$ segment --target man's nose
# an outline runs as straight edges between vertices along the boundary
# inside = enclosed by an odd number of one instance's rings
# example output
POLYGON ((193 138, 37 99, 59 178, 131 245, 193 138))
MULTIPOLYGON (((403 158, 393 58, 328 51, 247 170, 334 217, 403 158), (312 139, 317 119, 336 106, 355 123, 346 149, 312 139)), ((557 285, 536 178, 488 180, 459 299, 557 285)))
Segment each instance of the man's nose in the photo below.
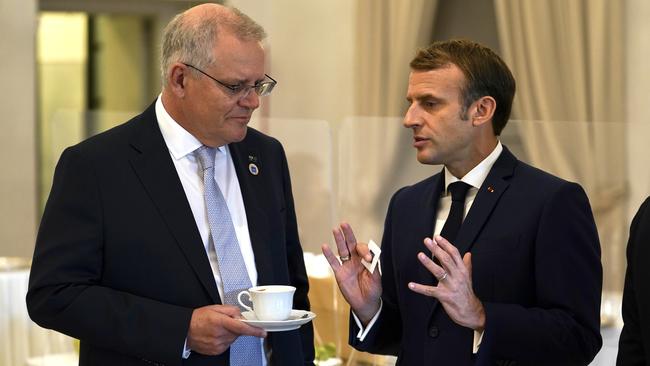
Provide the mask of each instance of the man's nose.
POLYGON ((414 103, 409 106, 409 107, 406 112, 402 123, 405 128, 412 128, 417 127, 422 124, 421 123, 421 119, 418 112, 417 108, 414 103))
POLYGON ((259 97, 255 91, 256 90, 250 89, 247 94, 238 101, 238 104, 243 107, 248 108, 252 110, 258 108, 260 104, 259 97))

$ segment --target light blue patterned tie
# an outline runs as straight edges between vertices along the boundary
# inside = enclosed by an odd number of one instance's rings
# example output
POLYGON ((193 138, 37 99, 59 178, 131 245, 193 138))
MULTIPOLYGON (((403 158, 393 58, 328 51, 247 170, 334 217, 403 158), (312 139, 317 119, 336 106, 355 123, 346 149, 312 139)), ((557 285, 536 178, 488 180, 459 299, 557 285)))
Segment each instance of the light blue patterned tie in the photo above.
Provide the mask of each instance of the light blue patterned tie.
MULTIPOLYGON (((195 151, 195 155, 203 172, 204 192, 211 235, 210 238, 215 247, 224 293, 223 304, 238 306, 237 297, 238 293, 251 287, 250 281, 236 235, 233 223, 224 197, 215 180, 214 162, 217 149, 203 146, 195 151)), ((248 336, 241 336, 230 346, 230 366, 262 366, 262 357, 261 344, 259 338, 248 336)))

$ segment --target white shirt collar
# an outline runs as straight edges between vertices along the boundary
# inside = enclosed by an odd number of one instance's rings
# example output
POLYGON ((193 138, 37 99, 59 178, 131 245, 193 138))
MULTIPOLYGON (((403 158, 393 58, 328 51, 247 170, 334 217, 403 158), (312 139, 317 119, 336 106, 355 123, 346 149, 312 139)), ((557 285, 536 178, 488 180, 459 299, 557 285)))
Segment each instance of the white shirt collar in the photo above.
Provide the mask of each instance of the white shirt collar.
MULTIPOLYGON (((155 109, 158 124, 166 144, 172 156, 175 160, 179 160, 192 153, 197 149, 202 146, 202 143, 173 119, 166 110, 162 102, 161 94, 156 100, 155 109)), ((217 147, 221 152, 225 152, 225 146, 217 147)))
POLYGON ((497 144, 492 152, 475 167, 460 179, 457 178, 450 173, 446 168, 444 169, 445 175, 445 193, 450 184, 459 180, 464 182, 477 189, 480 188, 490 171, 492 167, 500 155, 503 149, 502 145, 499 140, 497 144))

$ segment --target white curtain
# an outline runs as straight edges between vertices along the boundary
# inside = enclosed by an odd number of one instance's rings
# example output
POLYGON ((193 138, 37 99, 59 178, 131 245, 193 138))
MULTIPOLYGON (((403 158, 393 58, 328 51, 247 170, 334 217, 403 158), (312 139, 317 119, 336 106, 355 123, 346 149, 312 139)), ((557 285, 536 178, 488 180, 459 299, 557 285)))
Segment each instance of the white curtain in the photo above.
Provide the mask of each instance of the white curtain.
POLYGON ((518 85, 513 114, 520 120, 516 125, 519 129, 528 160, 534 165, 566 179, 581 183, 588 193, 596 219, 601 241, 604 270, 604 287, 611 290, 622 289, 625 262, 624 249, 627 233, 625 216, 626 210, 627 184, 625 139, 626 129, 623 98, 624 84, 623 57, 623 2, 604 0, 553 0, 541 1, 495 0, 499 37, 505 61, 511 66, 518 85))

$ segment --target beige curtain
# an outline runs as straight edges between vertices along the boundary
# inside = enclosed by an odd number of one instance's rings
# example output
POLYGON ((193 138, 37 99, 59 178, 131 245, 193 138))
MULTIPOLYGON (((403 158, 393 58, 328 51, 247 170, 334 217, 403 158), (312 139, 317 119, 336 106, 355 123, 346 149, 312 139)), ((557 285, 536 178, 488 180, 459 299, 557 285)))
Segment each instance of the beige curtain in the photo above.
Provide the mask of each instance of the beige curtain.
POLYGON ((354 84, 356 88, 355 117, 345 118, 338 130, 338 191, 340 219, 350 221, 362 240, 373 238, 378 242, 381 238, 384 218, 388 201, 396 189, 429 174, 430 169, 417 164, 414 151, 410 143, 411 133, 401 126, 401 120, 405 110, 405 99, 410 63, 418 47, 429 45, 434 23, 437 0, 357 0, 356 60, 354 84))
POLYGON ((357 79, 357 114, 364 116, 401 116, 404 111, 404 102, 410 61, 413 57, 417 48, 428 45, 430 41, 434 23, 437 0, 409 0, 405 1, 387 0, 357 0, 357 50, 356 61, 357 79))
POLYGON ((604 288, 610 290, 621 290, 624 276, 624 249, 627 233, 625 220, 627 191, 624 111, 623 96, 624 87, 623 58, 623 2, 604 0, 551 0, 543 1, 495 0, 499 36, 504 58, 511 67, 519 84, 514 107, 514 116, 521 121, 513 123, 519 129, 527 159, 534 165, 566 179, 579 182, 587 190, 595 216, 601 241, 604 270, 604 288))

